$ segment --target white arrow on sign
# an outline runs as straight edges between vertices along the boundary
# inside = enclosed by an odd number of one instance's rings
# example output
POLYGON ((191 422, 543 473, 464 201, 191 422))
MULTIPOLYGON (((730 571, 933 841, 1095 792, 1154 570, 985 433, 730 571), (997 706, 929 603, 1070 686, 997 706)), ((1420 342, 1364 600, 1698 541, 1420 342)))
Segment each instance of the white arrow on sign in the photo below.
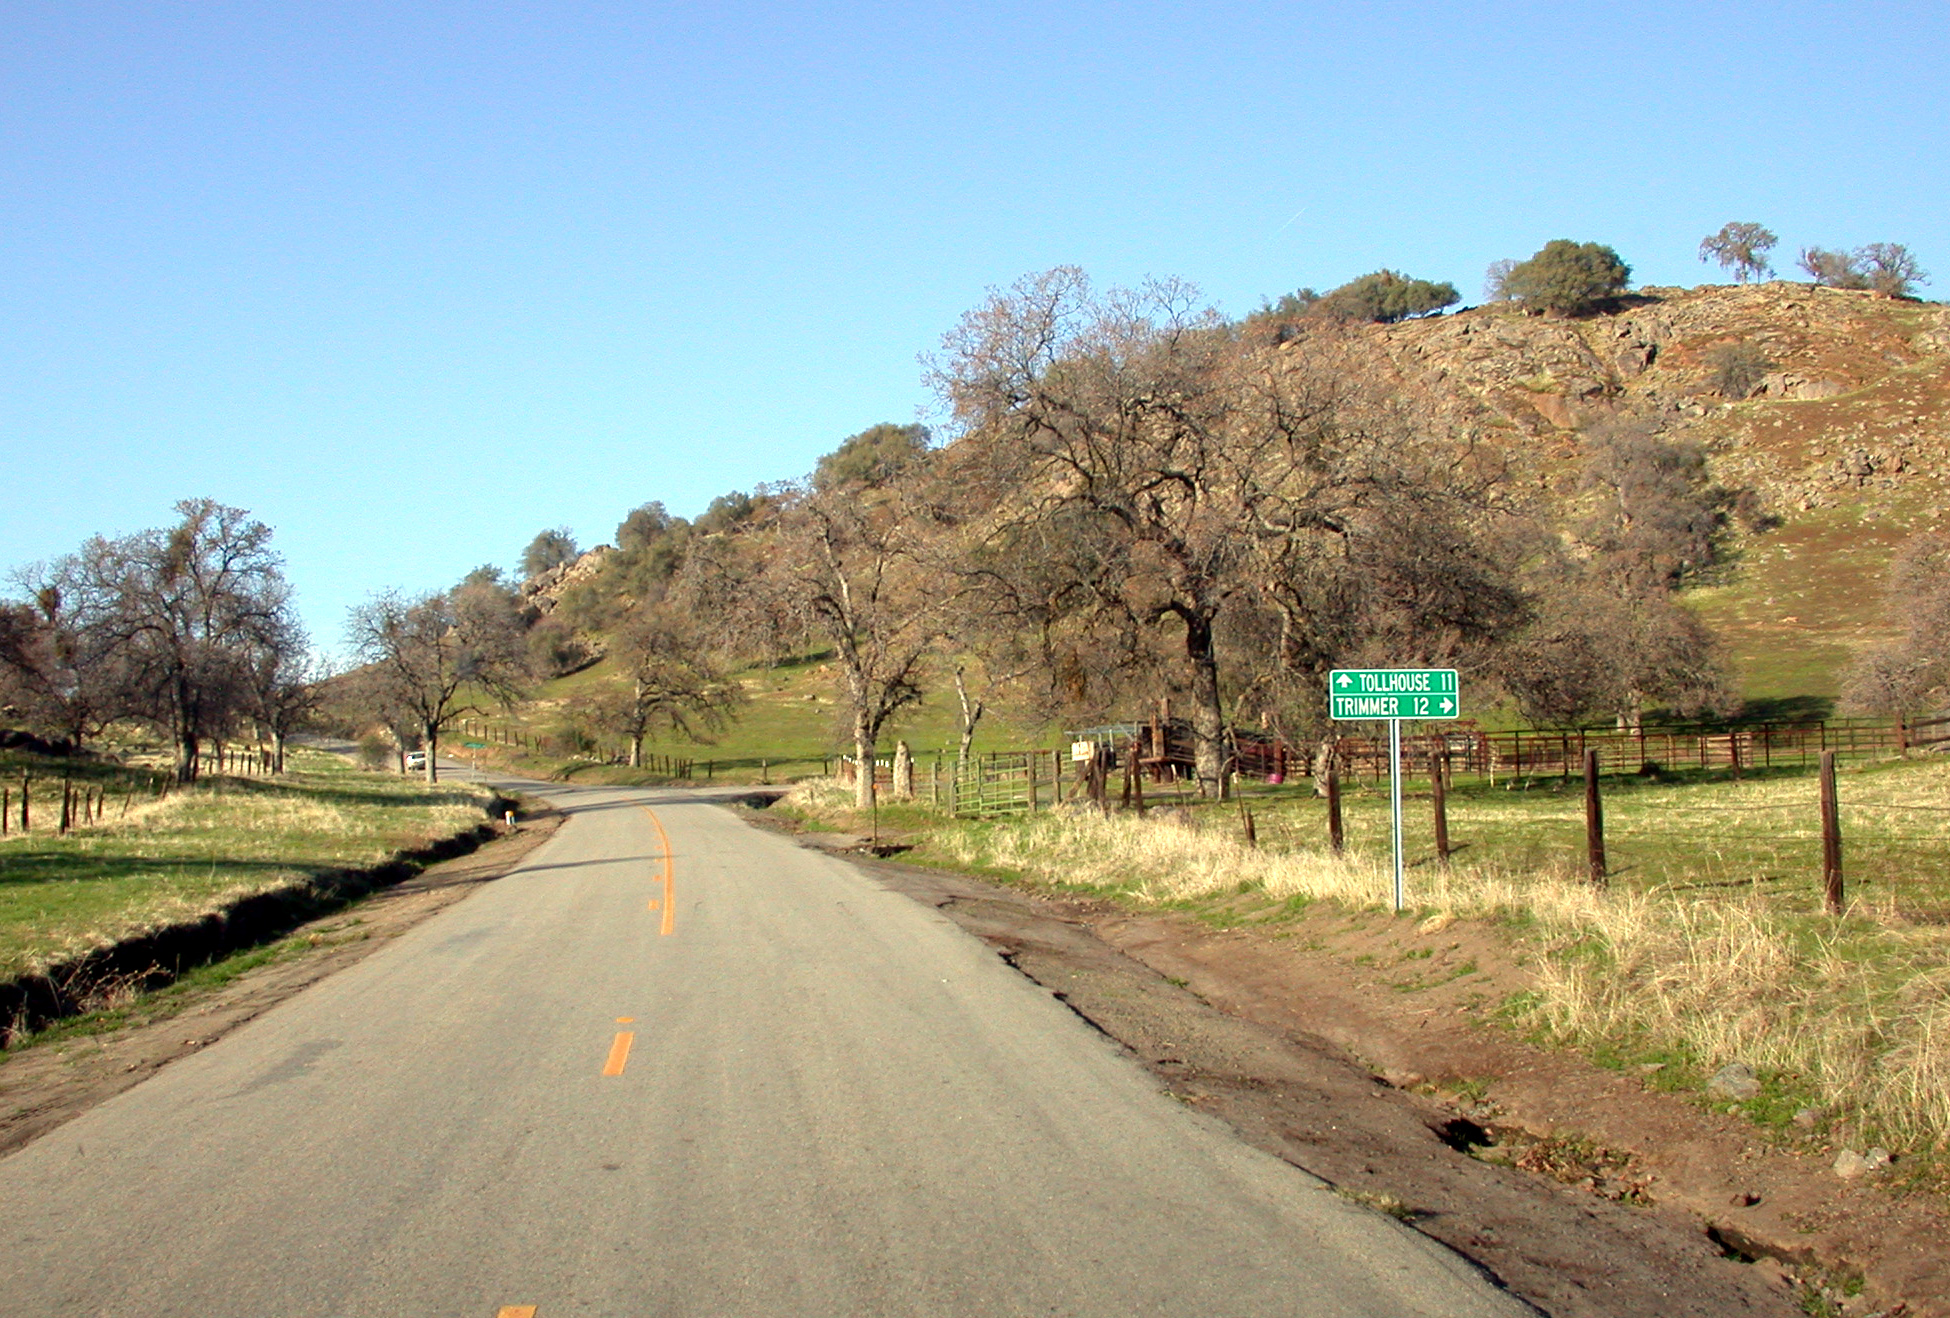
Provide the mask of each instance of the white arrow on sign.
POLYGON ((1353 679, 1348 673, 1342 672, 1337 679, 1337 685, 1344 689, 1351 684, 1353 679))
POLYGON ((1440 703, 1441 710, 1445 713, 1450 712, 1454 707, 1454 701, 1446 696, 1440 703))

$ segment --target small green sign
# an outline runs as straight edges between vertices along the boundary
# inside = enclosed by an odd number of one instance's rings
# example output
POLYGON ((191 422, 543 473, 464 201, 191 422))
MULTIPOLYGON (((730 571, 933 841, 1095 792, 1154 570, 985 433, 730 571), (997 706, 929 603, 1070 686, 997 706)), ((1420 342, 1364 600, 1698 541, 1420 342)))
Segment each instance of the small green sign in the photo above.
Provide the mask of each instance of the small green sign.
POLYGON ((473 741, 463 743, 463 748, 468 749, 485 749, 487 744, 483 742, 473 741))
POLYGON ((1337 720, 1455 719, 1460 716, 1459 683, 1456 669, 1381 669, 1377 670, 1335 670, 1329 674, 1330 717, 1337 720))

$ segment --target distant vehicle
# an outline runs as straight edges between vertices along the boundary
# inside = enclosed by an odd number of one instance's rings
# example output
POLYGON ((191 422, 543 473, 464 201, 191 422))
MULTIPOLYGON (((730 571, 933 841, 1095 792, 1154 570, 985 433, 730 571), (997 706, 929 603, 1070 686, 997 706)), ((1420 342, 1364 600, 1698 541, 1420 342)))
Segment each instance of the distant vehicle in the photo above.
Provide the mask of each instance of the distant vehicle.
POLYGON ((405 766, 408 771, 425 770, 427 758, 425 751, 409 751, 405 757, 405 766))

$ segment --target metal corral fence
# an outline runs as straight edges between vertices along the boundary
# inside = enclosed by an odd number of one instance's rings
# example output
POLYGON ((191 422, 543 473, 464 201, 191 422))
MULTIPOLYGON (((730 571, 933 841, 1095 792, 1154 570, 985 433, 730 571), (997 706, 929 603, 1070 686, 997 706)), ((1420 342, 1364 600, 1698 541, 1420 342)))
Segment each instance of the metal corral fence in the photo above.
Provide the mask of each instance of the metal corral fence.
MULTIPOLYGON (((1588 753, 1595 754, 1600 773, 1646 773, 1661 769, 1763 770, 1779 766, 1815 766, 1825 751, 1844 759, 1889 755, 1950 743, 1950 716, 1900 720, 1841 719, 1735 727, 1486 731, 1465 725, 1403 735, 1404 760, 1420 772, 1438 758, 1448 779, 1470 774, 1490 781, 1581 777, 1588 753)), ((1069 749, 983 752, 959 768, 940 753, 916 755, 914 795, 966 816, 1025 813, 1089 790, 1091 763, 1119 796, 1167 785, 1176 790, 1193 776, 1189 726, 1175 722, 1109 725, 1073 732, 1069 749), (1089 746, 1092 760, 1076 759, 1079 746, 1089 746)), ((1311 776, 1309 750, 1261 735, 1237 734, 1228 744, 1228 770, 1245 778, 1274 782, 1311 776)), ((1387 742, 1377 732, 1341 736, 1334 742, 1338 773, 1354 780, 1387 776, 1387 742)), ((884 789, 892 786, 891 768, 877 764, 876 780, 884 789)))
MULTIPOLYGON (((1825 751, 1846 758, 1885 755, 1950 742, 1950 717, 1908 720, 1843 719, 1734 727, 1658 727, 1635 730, 1610 728, 1555 731, 1487 731, 1466 727, 1403 736, 1404 757, 1419 765, 1439 755, 1450 774, 1475 774, 1493 781, 1499 778, 1570 777, 1581 774, 1587 752, 1597 753, 1601 773, 1635 773, 1661 769, 1739 769, 1815 765, 1825 751)), ((1359 777, 1380 777, 1387 773, 1387 739, 1378 733, 1340 737, 1335 750, 1343 771, 1359 777)), ((1287 772, 1300 775, 1306 768, 1288 761, 1287 772)), ((1249 768, 1242 757, 1241 770, 1252 776, 1269 776, 1249 768)))

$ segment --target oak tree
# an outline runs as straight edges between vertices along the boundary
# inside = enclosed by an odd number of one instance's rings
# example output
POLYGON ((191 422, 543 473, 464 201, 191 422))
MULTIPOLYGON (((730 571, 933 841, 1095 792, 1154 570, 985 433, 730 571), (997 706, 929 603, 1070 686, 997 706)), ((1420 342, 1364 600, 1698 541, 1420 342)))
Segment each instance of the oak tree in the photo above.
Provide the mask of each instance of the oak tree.
POLYGON ((499 587, 473 585, 411 597, 389 590, 352 609, 347 630, 357 653, 370 667, 371 700, 376 712, 405 720, 426 752, 425 776, 429 784, 438 780, 437 759, 441 735, 462 715, 486 713, 493 703, 505 704, 519 696, 529 676, 522 621, 514 595, 499 587))
POLYGON ((1750 222, 1729 222, 1716 233, 1703 239, 1699 247, 1699 259, 1704 262, 1712 259, 1734 275, 1736 282, 1741 284, 1770 275, 1772 271, 1767 255, 1778 243, 1778 237, 1763 225, 1750 222))

